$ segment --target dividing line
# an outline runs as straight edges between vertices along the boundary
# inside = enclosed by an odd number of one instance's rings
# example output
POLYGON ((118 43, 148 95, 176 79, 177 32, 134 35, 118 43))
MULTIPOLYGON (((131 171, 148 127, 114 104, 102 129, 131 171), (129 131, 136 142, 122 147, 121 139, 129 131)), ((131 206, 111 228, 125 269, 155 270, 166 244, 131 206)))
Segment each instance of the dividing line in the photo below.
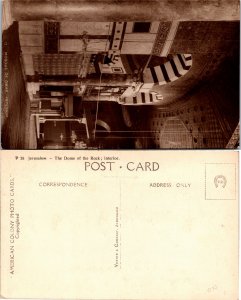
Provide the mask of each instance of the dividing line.
POLYGON ((166 40, 160 55, 161 57, 165 57, 167 56, 172 45, 178 28, 180 22, 178 21, 173 21, 166 40))

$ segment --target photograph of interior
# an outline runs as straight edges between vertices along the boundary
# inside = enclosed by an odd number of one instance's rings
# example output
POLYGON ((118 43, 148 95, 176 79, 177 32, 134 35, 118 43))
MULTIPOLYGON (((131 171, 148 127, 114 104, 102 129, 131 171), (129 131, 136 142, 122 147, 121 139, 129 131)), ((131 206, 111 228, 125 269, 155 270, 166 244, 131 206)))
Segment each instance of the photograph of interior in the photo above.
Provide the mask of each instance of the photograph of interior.
POLYGON ((85 0, 51 0, 3 0, 2 5, 2 86, 1 109, 1 145, 3 149, 210 149, 239 148, 239 44, 240 40, 239 1, 233 0, 172 0, 153 0, 149 1, 125 0, 114 1, 108 0, 89 1, 85 0))

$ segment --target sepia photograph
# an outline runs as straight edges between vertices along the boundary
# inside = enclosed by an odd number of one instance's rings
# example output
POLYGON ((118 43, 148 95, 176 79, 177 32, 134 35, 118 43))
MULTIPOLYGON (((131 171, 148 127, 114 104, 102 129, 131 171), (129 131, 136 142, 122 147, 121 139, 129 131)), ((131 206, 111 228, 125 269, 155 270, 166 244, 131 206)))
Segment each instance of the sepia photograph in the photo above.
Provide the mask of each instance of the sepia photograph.
POLYGON ((1 145, 3 149, 219 149, 239 147, 239 59, 240 27, 239 0, 197 0, 183 1, 153 0, 149 1, 135 0, 104 1, 70 0, 3 0, 2 5, 2 83, 1 118, 1 145))

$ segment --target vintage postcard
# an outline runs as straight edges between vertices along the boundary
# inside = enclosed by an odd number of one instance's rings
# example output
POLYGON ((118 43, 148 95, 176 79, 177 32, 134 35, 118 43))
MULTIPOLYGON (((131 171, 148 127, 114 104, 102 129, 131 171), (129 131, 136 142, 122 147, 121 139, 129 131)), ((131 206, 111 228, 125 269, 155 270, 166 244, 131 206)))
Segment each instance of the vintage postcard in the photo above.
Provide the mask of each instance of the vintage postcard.
POLYGON ((105 151, 1 151, 1 171, 1 296, 6 298, 75 299, 95 299, 206 300, 238 300, 238 152, 222 151, 165 151, 161 152, 105 151))
POLYGON ((216 0, 194 1, 144 0, 98 0, 94 1, 80 0, 2 0, 2 79, 1 144, 3 149, 212 149, 237 148, 239 144, 239 61, 240 23, 239 0, 222 1, 216 0))
POLYGON ((217 150, 227 148, 235 149, 239 148, 239 94, 240 14, 239 0, 182 1, 156 0, 2 0, 2 76, 1 115, 1 262, 0 298, 114 300, 236 300, 238 296, 238 163, 239 151, 217 150), (196 151, 178 151, 174 149, 196 149, 196 151), (173 151, 153 151, 163 149, 173 151), (203 151, 197 149, 216 149, 203 151))

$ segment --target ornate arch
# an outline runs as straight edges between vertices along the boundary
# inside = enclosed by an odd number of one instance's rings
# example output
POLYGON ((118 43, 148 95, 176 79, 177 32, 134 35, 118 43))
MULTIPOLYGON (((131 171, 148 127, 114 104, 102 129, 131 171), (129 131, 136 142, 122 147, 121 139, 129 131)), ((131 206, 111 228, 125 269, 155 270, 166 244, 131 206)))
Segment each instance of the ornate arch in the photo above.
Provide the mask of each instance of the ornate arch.
POLYGON ((142 89, 147 88, 151 88, 155 85, 163 85, 174 81, 185 75, 190 69, 192 65, 192 58, 191 54, 178 54, 173 56, 173 57, 163 64, 153 67, 148 67, 144 73, 143 75, 143 79, 144 83, 142 87, 142 89))
POLYGON ((133 96, 126 97, 119 99, 119 103, 123 105, 151 105, 160 104, 163 98, 162 95, 149 91, 155 86, 161 86, 177 80, 186 74, 190 69, 192 65, 192 58, 191 54, 178 54, 171 57, 168 61, 162 64, 158 65, 154 67, 149 67, 144 71, 143 76, 143 83, 140 88, 138 92, 134 93, 133 91, 133 96))

